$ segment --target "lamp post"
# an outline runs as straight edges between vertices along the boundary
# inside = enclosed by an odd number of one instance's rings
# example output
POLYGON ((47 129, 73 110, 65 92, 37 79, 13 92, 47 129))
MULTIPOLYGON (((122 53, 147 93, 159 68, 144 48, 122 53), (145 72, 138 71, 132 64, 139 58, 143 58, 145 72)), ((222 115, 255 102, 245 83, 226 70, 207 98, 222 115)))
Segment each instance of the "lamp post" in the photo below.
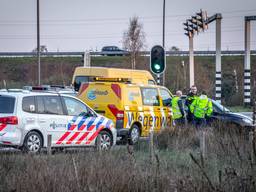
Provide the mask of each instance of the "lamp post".
POLYGON ((39 0, 37 0, 37 50, 38 66, 38 85, 42 84, 41 83, 41 77, 40 62, 40 14, 39 10, 40 12, 40 7, 39 0))

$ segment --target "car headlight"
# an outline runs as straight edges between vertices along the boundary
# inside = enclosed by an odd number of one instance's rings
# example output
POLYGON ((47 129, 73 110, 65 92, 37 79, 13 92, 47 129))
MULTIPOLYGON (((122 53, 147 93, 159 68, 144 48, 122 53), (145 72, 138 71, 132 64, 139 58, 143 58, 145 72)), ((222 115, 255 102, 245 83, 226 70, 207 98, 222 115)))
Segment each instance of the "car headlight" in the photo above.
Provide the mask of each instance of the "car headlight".
POLYGON ((247 124, 252 124, 252 120, 245 118, 243 118, 243 122, 247 124))

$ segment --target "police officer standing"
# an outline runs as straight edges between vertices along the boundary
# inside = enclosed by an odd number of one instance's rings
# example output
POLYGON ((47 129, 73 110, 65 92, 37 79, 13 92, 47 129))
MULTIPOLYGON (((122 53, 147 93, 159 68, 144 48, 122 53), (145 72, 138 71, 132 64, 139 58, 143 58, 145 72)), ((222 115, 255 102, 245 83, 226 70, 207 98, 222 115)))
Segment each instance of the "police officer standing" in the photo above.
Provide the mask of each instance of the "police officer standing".
POLYGON ((206 117, 210 117, 212 113, 213 109, 212 107, 212 103, 211 99, 208 98, 205 91, 202 91, 202 94, 193 101, 190 107, 190 111, 193 113, 194 117, 193 121, 194 125, 198 128, 206 125, 206 117))
POLYGON ((172 106, 173 117, 175 125, 184 125, 185 123, 185 119, 184 114, 185 116, 183 105, 181 98, 182 94, 182 91, 178 90, 177 92, 176 90, 176 96, 172 98, 171 106, 172 106))
POLYGON ((198 97, 197 91, 197 87, 194 85, 192 85, 190 89, 190 91, 187 95, 187 100, 186 98, 185 104, 188 108, 187 119, 188 123, 192 123, 193 121, 193 112, 190 111, 190 107, 194 100, 196 100, 198 97))

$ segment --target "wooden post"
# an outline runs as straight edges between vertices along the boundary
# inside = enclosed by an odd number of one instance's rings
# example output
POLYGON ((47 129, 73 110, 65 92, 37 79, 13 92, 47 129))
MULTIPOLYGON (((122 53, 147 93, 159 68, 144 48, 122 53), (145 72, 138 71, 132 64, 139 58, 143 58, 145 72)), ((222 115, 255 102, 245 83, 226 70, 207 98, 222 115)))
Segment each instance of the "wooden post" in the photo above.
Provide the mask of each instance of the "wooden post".
MULTIPOLYGON (((255 125, 256 123, 256 99, 253 104, 253 125, 255 125)), ((255 94, 256 94, 256 93, 255 92, 255 94)), ((255 95, 255 97, 256 97, 256 96, 255 95)))
POLYGON ((153 131, 154 131, 152 127, 151 127, 149 135, 149 145, 150 157, 151 163, 153 163, 154 155, 154 151, 153 136, 153 131))
POLYGON ((47 135, 47 154, 51 155, 52 153, 51 149, 52 141, 52 135, 47 135))
POLYGON ((98 146, 96 147, 99 152, 101 153, 102 149, 101 148, 101 137, 102 139, 100 132, 97 137, 96 143, 97 141, 96 145, 98 146))
POLYGON ((200 130, 201 134, 199 134, 200 136, 200 150, 202 154, 202 155, 205 159, 206 151, 206 143, 205 134, 205 130, 201 131, 200 130))
POLYGON ((254 158, 254 131, 250 131, 249 134, 249 141, 251 148, 251 159, 253 163, 255 159, 254 158))

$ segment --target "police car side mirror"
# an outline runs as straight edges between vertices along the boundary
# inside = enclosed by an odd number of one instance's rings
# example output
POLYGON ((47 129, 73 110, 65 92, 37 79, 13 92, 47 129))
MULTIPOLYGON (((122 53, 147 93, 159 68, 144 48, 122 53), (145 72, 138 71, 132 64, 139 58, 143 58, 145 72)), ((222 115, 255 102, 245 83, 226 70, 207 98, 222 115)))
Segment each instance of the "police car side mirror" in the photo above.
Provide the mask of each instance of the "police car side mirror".
POLYGON ((87 116, 92 117, 96 115, 90 110, 88 110, 87 116))

